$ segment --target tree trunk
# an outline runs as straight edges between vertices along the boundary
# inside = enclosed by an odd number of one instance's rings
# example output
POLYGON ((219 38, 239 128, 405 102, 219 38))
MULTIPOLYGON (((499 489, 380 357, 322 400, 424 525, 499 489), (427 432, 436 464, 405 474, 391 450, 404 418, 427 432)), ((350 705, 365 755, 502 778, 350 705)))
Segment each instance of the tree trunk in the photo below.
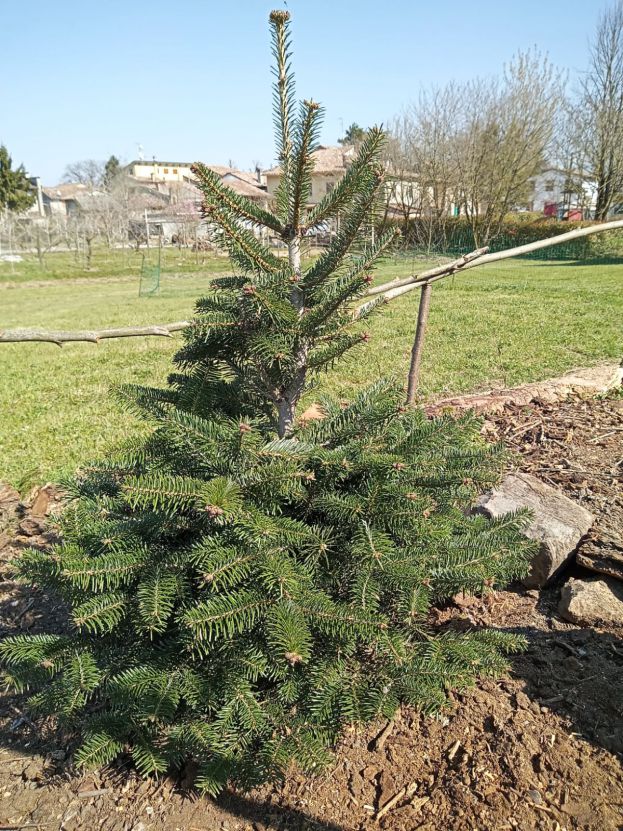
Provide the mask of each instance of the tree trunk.
MULTIPOLYGON (((308 347, 305 342, 301 342, 295 350, 295 359, 297 367, 294 377, 289 386, 283 390, 277 404, 278 412, 278 434, 281 439, 292 432, 294 425, 296 407, 305 387, 307 367, 307 355, 308 347)), ((293 285, 290 295, 290 301, 300 315, 303 313, 304 297, 298 286, 301 276, 301 256, 300 249, 301 237, 296 234, 288 241, 288 256, 291 269, 293 285)))

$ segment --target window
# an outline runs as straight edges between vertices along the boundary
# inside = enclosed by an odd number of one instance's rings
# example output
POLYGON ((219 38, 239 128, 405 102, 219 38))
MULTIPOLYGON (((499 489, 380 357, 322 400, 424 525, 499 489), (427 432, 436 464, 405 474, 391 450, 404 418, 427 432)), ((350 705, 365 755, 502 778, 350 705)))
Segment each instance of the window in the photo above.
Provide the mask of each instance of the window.
POLYGON ((172 174, 178 174, 178 169, 176 168, 174 168, 172 172, 174 173, 172 174))
POLYGON ((545 191, 549 193, 553 192, 555 189, 555 181, 552 179, 550 179, 545 181, 544 188, 545 186, 545 191))
POLYGON ((168 168, 164 168, 163 170, 164 174, 168 174, 169 173, 169 169, 168 168))
POLYGON ((333 190, 334 186, 334 182, 326 182, 326 192, 327 194, 331 192, 333 190))

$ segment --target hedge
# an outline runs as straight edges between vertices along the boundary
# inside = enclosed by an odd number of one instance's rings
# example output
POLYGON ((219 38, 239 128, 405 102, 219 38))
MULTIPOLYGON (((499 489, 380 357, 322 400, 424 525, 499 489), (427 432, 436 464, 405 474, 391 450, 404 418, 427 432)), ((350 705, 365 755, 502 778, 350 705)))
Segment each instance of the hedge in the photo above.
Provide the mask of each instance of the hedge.
MULTIPOLYGON (((420 219, 411 220, 406 224, 399 221, 406 247, 424 252, 457 256, 478 248, 469 221, 464 217, 448 219, 445 228, 433 233, 433 241, 431 246, 421 244, 430 232, 430 227, 420 219)), ((594 224, 590 221, 574 222, 551 219, 532 214, 528 215, 518 214, 509 216, 505 221, 499 234, 488 243, 490 250, 494 252, 548 238, 594 224)), ((618 260, 623 258, 623 231, 612 231, 605 234, 594 235, 532 252, 523 256, 527 258, 543 260, 618 260)))

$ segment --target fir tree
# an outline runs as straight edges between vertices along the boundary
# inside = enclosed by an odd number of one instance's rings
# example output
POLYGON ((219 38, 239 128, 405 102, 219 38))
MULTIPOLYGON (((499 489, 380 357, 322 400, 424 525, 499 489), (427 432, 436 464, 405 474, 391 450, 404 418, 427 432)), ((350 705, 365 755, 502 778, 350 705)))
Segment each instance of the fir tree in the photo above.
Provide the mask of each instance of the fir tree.
POLYGON ((206 214, 236 267, 236 276, 215 279, 207 296, 200 300, 166 389, 123 388, 121 398, 153 424, 148 439, 130 443, 117 457, 83 470, 66 486, 71 499, 62 518, 63 541, 50 552, 28 551, 17 565, 23 580, 53 590, 70 605, 73 630, 67 635, 13 636, 0 647, 6 678, 15 690, 31 690, 30 709, 63 717, 83 734, 78 763, 101 766, 128 750, 142 774, 157 773, 194 759, 199 765, 198 786, 215 794, 230 780, 247 785, 282 775, 293 759, 306 770, 316 769, 345 724, 392 715, 402 701, 430 712, 444 705, 447 689, 466 687, 478 676, 503 671, 506 652, 522 646, 517 636, 493 631, 436 631, 428 622, 429 608, 459 591, 480 592, 523 573, 530 548, 519 532, 523 517, 513 516, 493 522, 468 512, 476 494, 496 479, 500 465, 500 450, 484 445, 473 417, 428 419, 421 411, 401 406, 402 391, 383 381, 360 393, 349 405, 322 399, 325 418, 306 424, 296 423, 296 405, 317 374, 365 339, 360 322, 379 307, 375 302, 353 316, 352 307, 365 292, 373 264, 393 242, 390 234, 370 243, 367 231, 382 178, 382 130, 370 129, 344 179, 319 203, 308 210, 312 168, 322 111, 312 100, 295 107, 289 49, 288 12, 277 11, 270 18, 276 66, 275 113, 281 180, 272 213, 235 194, 206 166, 195 165, 206 214), (340 229, 327 250, 304 269, 301 254, 306 230, 340 215, 340 229), (264 227, 287 243, 288 259, 278 257, 253 234, 254 227, 264 227))
POLYGON ((339 138, 338 142, 343 145, 351 145, 358 147, 365 138, 367 131, 354 121, 346 130, 343 137, 339 138))
POLYGON ((0 145, 0 209, 18 212, 23 212, 29 209, 34 203, 36 199, 35 191, 27 175, 23 165, 13 169, 12 160, 5 145, 0 145))
POLYGON ((102 185, 106 190, 110 190, 113 185, 115 180, 121 172, 121 165, 118 158, 114 155, 111 155, 106 163, 105 162, 102 178, 102 185))

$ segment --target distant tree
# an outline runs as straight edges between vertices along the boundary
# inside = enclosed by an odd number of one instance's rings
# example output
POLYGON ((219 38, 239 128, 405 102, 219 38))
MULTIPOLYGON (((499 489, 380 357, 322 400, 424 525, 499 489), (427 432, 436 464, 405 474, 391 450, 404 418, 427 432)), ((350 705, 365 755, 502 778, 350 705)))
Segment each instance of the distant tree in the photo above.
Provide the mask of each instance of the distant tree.
POLYGON ((623 193, 623 0, 619 0, 601 15, 591 49, 590 64, 581 84, 581 91, 577 105, 575 122, 584 127, 579 133, 578 155, 584 156, 585 162, 582 166, 592 171, 597 185, 596 219, 606 219, 611 208, 623 193))
POLYGON ((519 53, 506 68, 502 78, 491 82, 476 80, 458 88, 459 96, 460 129, 454 147, 462 209, 469 219, 477 246, 485 245, 499 233, 507 212, 528 200, 532 190, 532 178, 543 169, 548 155, 559 110, 563 100, 563 76, 537 51, 519 53))
POLYGON ((63 181, 67 183, 77 183, 85 185, 92 190, 102 186, 104 179, 106 166, 104 162, 90 159, 75 162, 67 165, 63 177, 63 181))
POLYGON ((564 77, 537 51, 517 54, 499 78, 477 79, 461 84, 452 83, 422 96, 391 129, 399 163, 419 182, 423 216, 438 226, 425 231, 431 242, 443 237, 443 226, 452 205, 457 206, 468 219, 477 245, 485 245, 499 233, 506 213, 529 199, 533 177, 541 171, 548 155, 563 97, 564 77))
POLYGON ((111 155, 105 164, 102 179, 103 186, 108 190, 111 188, 112 184, 121 171, 121 165, 119 160, 115 155, 111 155))
POLYGON ((388 167, 389 181, 393 182, 393 187, 387 198, 395 211, 399 211, 404 223, 405 238, 428 251, 438 246, 443 249, 447 241, 446 231, 452 205, 456 203, 458 175, 453 145, 457 134, 456 120, 457 100, 453 84, 444 88, 421 93, 418 101, 412 104, 390 123, 385 156, 388 167), (415 216, 418 220, 409 230, 409 220, 415 216))
POLYGON ((21 165, 15 169, 12 168, 12 160, 5 145, 0 145, 0 209, 18 212, 26 211, 34 204, 36 197, 35 191, 26 174, 25 167, 21 165))
POLYGON ((369 132, 356 123, 352 123, 346 130, 343 137, 337 140, 341 145, 351 145, 358 147, 363 142, 369 132))

